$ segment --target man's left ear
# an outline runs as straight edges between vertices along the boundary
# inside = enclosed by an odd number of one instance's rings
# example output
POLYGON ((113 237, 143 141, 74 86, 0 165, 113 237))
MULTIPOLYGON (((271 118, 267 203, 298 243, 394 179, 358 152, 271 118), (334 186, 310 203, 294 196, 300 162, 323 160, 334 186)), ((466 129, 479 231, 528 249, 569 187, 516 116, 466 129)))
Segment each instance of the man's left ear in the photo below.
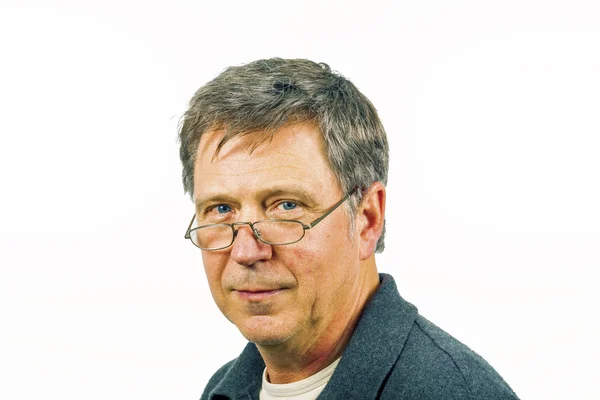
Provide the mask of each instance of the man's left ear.
POLYGON ((357 210, 357 218, 356 222, 357 232, 359 236, 359 245, 360 259, 365 260, 373 255, 378 241, 382 233, 384 224, 386 197, 386 189, 382 182, 374 182, 364 195, 362 201, 357 210))

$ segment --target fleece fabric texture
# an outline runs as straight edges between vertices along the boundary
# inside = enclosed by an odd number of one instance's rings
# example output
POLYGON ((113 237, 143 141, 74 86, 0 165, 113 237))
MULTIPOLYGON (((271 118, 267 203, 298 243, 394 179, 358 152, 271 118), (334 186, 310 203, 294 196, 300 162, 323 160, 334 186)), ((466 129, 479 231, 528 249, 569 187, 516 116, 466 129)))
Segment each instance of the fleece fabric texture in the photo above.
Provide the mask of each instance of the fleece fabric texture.
MULTIPOLYGON (((318 399, 323 400, 367 400, 371 399, 394 400, 461 400, 465 399, 506 400, 518 399, 509 386, 485 360, 467 347, 418 314, 416 307, 401 298, 393 278, 386 274, 380 274, 380 286, 371 300, 367 303, 353 334, 332 377, 318 399)), ((221 367, 211 378, 202 395, 201 400, 235 399, 258 400, 262 376, 265 365, 255 345, 249 342, 240 356, 221 367)))

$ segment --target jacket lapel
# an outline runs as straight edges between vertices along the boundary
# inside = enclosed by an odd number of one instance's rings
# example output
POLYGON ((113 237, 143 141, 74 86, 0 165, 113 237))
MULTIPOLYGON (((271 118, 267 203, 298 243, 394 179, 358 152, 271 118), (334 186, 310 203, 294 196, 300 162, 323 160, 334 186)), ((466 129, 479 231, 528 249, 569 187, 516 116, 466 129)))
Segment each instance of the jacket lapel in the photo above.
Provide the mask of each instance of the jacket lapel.
POLYGON ((396 285, 392 277, 386 274, 380 274, 380 286, 372 299, 366 306, 357 325, 352 337, 332 377, 318 399, 323 400, 344 399, 353 400, 375 399, 379 397, 380 389, 401 353, 417 315, 417 308, 405 301, 399 296, 396 285))
POLYGON ((230 399, 258 399, 258 395, 262 381, 262 375, 265 365, 259 352, 253 343, 248 343, 238 358, 232 361, 222 380, 218 383, 209 395, 209 399, 219 399, 223 397, 230 399))

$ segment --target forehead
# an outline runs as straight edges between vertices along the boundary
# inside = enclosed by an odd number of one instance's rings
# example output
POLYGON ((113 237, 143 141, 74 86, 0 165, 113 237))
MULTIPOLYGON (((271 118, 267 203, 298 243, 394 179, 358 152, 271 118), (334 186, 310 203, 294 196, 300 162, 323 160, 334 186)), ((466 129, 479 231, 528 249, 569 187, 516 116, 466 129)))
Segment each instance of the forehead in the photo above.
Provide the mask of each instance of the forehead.
POLYGON ((194 175, 194 197, 226 193, 233 195, 253 192, 259 190, 280 190, 293 187, 306 193, 317 194, 325 190, 336 193, 339 185, 324 155, 322 138, 319 130, 313 124, 296 124, 280 129, 271 140, 266 140, 251 151, 260 133, 251 133, 247 135, 233 138, 226 143, 215 157, 216 149, 223 136, 223 131, 208 132, 203 135, 198 147, 194 175))

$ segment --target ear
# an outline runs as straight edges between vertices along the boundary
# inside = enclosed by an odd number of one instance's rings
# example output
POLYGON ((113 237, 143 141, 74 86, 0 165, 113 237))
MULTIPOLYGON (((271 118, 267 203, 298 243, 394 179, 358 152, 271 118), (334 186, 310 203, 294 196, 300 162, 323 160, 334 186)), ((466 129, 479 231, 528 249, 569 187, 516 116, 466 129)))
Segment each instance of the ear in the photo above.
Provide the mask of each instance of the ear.
POLYGON ((384 224, 386 197, 386 189, 382 182, 374 182, 364 195, 361 203, 357 211, 357 219, 356 227, 359 240, 360 261, 365 260, 373 255, 378 241, 382 233, 384 224))

